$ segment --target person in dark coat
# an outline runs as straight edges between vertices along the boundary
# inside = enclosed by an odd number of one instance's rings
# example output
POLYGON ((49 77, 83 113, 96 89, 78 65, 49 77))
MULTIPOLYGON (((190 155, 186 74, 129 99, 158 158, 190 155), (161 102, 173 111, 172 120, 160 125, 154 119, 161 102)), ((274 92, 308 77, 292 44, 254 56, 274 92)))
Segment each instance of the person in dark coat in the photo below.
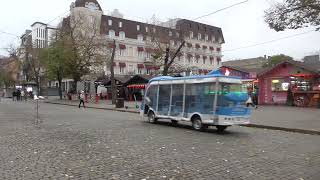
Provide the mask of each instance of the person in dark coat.
POLYGON ((12 92, 12 100, 15 101, 17 95, 16 90, 12 92))

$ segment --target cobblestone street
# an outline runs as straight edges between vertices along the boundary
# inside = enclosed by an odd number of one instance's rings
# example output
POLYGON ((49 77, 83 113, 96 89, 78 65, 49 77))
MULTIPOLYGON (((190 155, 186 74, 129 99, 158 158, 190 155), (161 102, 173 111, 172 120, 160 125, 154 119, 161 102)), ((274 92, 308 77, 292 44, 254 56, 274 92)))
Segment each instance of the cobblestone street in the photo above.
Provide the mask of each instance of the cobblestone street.
POLYGON ((0 105, 0 179, 255 179, 315 179, 320 179, 320 136, 243 127, 230 127, 225 134, 217 134, 215 127, 206 132, 198 132, 191 130, 190 126, 182 125, 175 127, 165 122, 158 124, 150 124, 142 121, 138 115, 134 114, 92 109, 79 109, 75 107, 44 104, 40 104, 40 115, 42 123, 35 125, 35 105, 30 103, 15 103, 2 101, 0 105))

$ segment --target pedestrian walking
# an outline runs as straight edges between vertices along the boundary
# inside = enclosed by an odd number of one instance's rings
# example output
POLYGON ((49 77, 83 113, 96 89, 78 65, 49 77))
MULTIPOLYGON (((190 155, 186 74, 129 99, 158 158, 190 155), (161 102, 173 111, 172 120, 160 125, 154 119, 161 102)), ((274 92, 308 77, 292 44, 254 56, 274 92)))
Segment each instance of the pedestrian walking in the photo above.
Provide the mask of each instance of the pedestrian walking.
POLYGON ((79 96, 80 103, 79 104, 79 109, 81 107, 81 103, 82 103, 84 108, 85 108, 84 100, 85 96, 84 91, 81 91, 80 95, 79 96))
POLYGON ((26 95, 24 90, 22 90, 21 93, 21 101, 25 100, 25 97, 26 95))
POLYGON ((12 93, 12 100, 15 101, 17 94, 16 95, 16 91, 15 89, 12 93))
POLYGON ((21 99, 21 92, 19 88, 17 91, 17 101, 20 101, 21 99))

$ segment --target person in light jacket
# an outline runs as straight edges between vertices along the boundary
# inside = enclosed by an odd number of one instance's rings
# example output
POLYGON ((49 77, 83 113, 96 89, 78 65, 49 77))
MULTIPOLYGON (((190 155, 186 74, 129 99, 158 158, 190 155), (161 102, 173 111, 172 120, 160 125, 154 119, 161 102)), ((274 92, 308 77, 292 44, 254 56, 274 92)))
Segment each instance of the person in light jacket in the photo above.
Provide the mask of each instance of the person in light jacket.
POLYGON ((80 102, 79 105, 79 109, 81 107, 81 103, 82 103, 84 108, 85 108, 84 100, 85 96, 84 91, 81 91, 79 98, 80 102))

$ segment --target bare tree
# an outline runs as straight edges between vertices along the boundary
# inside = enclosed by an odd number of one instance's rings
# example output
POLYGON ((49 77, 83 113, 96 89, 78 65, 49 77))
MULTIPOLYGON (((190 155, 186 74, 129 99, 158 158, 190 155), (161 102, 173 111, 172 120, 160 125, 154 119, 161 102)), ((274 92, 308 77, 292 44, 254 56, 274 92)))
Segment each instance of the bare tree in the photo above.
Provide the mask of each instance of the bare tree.
POLYGON ((163 68, 162 75, 167 76, 170 71, 174 69, 173 67, 179 67, 180 64, 176 62, 177 57, 181 56, 182 55, 181 51, 185 44, 186 43, 184 39, 184 33, 182 30, 172 29, 155 25, 155 24, 148 26, 148 35, 146 38, 147 44, 151 49, 152 47, 152 52, 147 52, 152 54, 152 59, 155 65, 163 68))

